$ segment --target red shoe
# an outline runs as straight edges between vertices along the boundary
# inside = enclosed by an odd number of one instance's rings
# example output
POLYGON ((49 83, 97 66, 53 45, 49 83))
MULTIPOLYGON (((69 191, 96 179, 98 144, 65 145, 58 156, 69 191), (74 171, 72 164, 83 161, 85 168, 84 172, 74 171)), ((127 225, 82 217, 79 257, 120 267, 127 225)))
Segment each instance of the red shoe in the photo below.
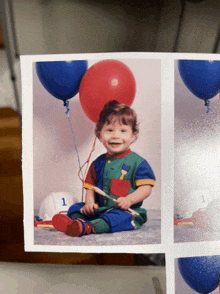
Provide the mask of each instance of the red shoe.
POLYGON ((73 220, 66 215, 62 214, 57 214, 53 216, 52 221, 52 225, 55 226, 53 227, 59 231, 64 232, 66 232, 67 228, 68 225, 72 224, 73 220))
POLYGON ((84 235, 87 235, 93 232, 94 234, 95 232, 93 226, 91 224, 87 223, 82 220, 78 219, 74 219, 71 224, 67 225, 67 227, 66 234, 73 237, 80 237, 84 235))
POLYGON ((52 220, 52 224, 56 230, 57 229, 59 231, 64 232, 68 235, 74 237, 79 237, 81 236, 90 234, 91 232, 95 233, 94 229, 91 224, 85 222, 85 221, 78 219, 74 219, 74 220, 70 218, 66 215, 60 214, 55 214, 52 220))

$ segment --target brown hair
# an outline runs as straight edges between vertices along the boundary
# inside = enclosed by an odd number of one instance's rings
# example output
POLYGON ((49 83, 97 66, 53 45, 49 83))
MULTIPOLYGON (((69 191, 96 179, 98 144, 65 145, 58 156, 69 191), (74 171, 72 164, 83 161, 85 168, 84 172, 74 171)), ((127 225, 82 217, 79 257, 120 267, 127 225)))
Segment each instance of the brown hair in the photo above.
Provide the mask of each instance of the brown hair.
POLYGON ((120 123, 127 125, 130 125, 132 128, 132 132, 138 134, 139 130, 138 128, 137 117, 135 111, 128 106, 124 104, 120 103, 115 100, 114 100, 107 102, 104 106, 100 114, 99 119, 96 124, 95 131, 95 135, 99 138, 100 133, 105 123, 110 124, 113 118, 118 118, 120 123))

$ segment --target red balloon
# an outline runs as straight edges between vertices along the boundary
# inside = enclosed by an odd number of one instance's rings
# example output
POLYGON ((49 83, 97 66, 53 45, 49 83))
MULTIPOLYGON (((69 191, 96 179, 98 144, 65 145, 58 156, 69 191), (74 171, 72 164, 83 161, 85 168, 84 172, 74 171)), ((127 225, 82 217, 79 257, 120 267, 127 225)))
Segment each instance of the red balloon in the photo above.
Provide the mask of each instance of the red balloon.
POLYGON ((121 103, 131 106, 135 96, 136 88, 136 83, 133 74, 127 65, 121 62, 116 60, 104 60, 97 63, 90 67, 84 75, 81 81, 79 92, 79 96, 81 105, 84 111, 88 118, 94 122, 98 121, 100 113, 106 103, 112 100, 116 100, 121 103))

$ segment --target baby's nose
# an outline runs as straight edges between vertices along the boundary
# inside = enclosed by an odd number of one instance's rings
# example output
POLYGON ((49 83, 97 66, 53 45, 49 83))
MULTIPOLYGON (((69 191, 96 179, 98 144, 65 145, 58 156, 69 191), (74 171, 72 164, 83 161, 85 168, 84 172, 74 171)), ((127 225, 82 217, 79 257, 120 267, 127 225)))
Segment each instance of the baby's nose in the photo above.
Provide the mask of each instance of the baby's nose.
POLYGON ((118 138, 120 136, 120 132, 116 130, 116 131, 113 132, 112 135, 114 138, 118 138))

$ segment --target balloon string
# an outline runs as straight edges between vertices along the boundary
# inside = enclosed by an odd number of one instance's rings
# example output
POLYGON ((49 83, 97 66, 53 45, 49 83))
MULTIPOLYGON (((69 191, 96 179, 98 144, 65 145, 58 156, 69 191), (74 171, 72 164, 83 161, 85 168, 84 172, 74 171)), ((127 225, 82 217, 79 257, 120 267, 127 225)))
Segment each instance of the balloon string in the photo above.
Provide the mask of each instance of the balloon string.
POLYGON ((205 101, 205 106, 207 106, 207 110, 206 112, 208 115, 210 119, 210 114, 209 116, 210 112, 210 106, 209 108, 210 104, 210 100, 206 100, 208 101, 205 101))
POLYGON ((87 165, 85 174, 87 174, 88 169, 89 165, 89 163, 91 156, 95 149, 95 145, 97 137, 95 137, 95 139, 93 143, 92 149, 90 153, 88 158, 84 164, 83 164, 78 173, 78 175, 83 184, 84 184, 84 180, 80 178, 80 172, 85 165, 86 163, 87 165))
MULTIPOLYGON (((73 128, 73 126, 70 119, 69 114, 70 109, 69 106, 69 101, 65 101, 66 103, 65 102, 66 106, 65 104, 67 111, 65 113, 67 114, 68 118, 71 128, 71 130, 73 137, 74 144, 78 159, 78 163, 81 173, 81 175, 84 182, 84 177, 81 166, 80 161, 79 154, 76 142, 74 133, 73 128)), ((82 190, 82 202, 83 200, 83 188, 82 190)))

